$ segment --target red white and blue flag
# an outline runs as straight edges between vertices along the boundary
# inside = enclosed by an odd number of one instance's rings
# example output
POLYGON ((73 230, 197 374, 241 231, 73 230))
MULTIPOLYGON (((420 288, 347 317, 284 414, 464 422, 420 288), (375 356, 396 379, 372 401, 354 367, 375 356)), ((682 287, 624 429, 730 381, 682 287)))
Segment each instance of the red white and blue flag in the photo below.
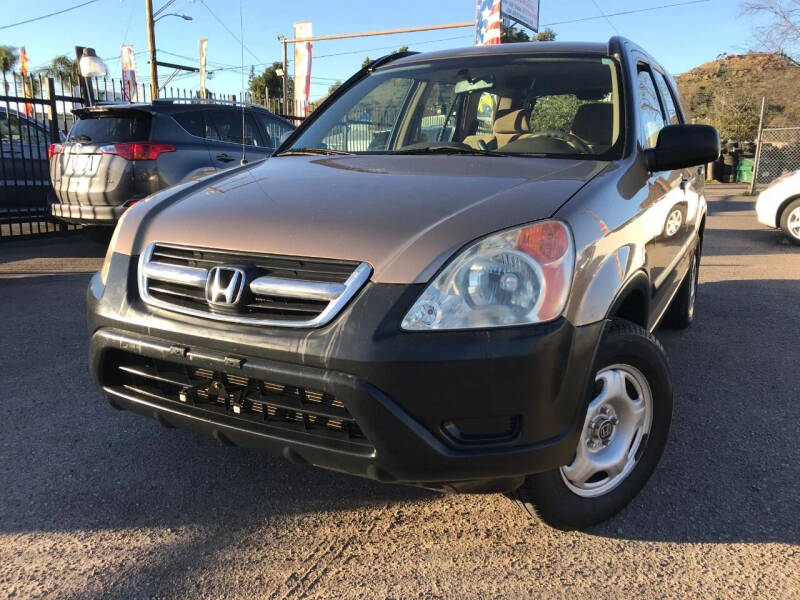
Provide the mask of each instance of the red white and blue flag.
POLYGON ((501 0, 477 0, 476 9, 475 44, 476 46, 501 44, 501 27, 502 21, 501 0))

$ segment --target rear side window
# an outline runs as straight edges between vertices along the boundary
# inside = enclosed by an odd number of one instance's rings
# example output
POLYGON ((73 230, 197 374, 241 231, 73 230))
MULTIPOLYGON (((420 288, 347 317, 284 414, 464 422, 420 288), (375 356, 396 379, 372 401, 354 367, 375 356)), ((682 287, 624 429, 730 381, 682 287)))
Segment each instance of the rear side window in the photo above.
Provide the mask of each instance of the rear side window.
POLYGON ((251 115, 245 114, 245 130, 243 136, 242 129, 242 113, 238 111, 213 110, 205 112, 205 137, 210 140, 228 142, 239 144, 243 143, 254 146, 264 146, 263 142, 251 115))
POLYGON ((204 121, 202 111, 191 111, 174 115, 172 116, 181 126, 185 130, 192 135, 198 137, 204 137, 204 121))
POLYGON ((105 114, 80 117, 71 130, 68 139, 77 142, 97 144, 105 144, 149 140, 151 119, 150 115, 139 113, 124 114, 114 113, 105 114))
POLYGON ((280 139, 285 133, 294 130, 290 125, 280 120, 266 114, 255 113, 256 120, 260 122, 267 136, 265 142, 267 147, 275 148, 279 145, 280 139))

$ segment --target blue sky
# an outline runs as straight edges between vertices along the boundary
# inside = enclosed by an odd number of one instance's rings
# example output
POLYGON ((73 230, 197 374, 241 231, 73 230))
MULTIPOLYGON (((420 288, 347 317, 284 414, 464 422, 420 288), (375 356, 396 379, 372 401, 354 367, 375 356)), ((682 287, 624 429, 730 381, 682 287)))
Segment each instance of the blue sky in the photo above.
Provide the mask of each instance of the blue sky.
MULTIPOLYGON (((320 35, 468 21, 474 20, 475 0, 405 0, 398 2, 371 0, 242 0, 244 19, 245 65, 281 60, 281 47, 276 38, 280 34, 291 36, 293 22, 312 20, 314 34, 320 35)), ((617 33, 629 37, 650 51, 670 71, 677 74, 716 57, 720 52, 741 53, 752 46, 751 30, 754 20, 740 16, 736 0, 712 0, 702 3, 635 14, 553 25, 559 40, 606 40, 617 33)), ((44 66, 55 54, 74 54, 73 45, 93 46, 107 61, 111 76, 120 77, 119 47, 122 42, 135 45, 140 79, 147 79, 147 43, 144 14, 144 0, 99 0, 92 4, 48 19, 0 31, 0 44, 26 45, 32 67, 44 66)), ((239 44, 213 16, 211 10, 234 34, 239 35, 239 0, 204 0, 210 10, 199 0, 177 0, 167 11, 192 15, 192 22, 168 16, 157 23, 156 34, 160 60, 196 65, 198 38, 209 37, 208 55, 209 69, 218 69, 208 87, 216 92, 237 93, 241 84, 238 68, 241 58, 239 44)), ((354 73, 367 55, 374 58, 404 44, 421 51, 472 45, 472 29, 458 29, 322 42, 315 43, 312 76, 312 99, 324 95, 329 85, 354 73)), ((541 0, 541 25, 545 25, 600 15, 676 3, 682 0, 541 0)), ((0 0, 0 27, 78 4, 83 0, 0 0)), ((188 74, 179 85, 197 88, 199 77, 188 74)), ((166 77, 170 71, 161 67, 159 77, 166 77)), ((153 0, 157 10, 165 0, 153 0)))

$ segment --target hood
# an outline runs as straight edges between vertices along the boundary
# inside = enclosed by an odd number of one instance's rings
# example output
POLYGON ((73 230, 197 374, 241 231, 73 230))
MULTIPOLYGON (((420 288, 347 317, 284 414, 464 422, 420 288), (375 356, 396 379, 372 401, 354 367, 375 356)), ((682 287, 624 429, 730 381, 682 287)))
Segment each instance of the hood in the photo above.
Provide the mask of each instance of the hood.
POLYGON ((116 251, 137 255, 150 241, 237 251, 362 261, 373 265, 373 281, 385 283, 426 282, 444 261, 467 242, 501 229, 549 217, 608 163, 595 161, 522 157, 363 155, 359 156, 279 156, 222 177, 216 176, 200 183, 157 194, 151 201, 140 203, 128 211, 118 236, 116 251))

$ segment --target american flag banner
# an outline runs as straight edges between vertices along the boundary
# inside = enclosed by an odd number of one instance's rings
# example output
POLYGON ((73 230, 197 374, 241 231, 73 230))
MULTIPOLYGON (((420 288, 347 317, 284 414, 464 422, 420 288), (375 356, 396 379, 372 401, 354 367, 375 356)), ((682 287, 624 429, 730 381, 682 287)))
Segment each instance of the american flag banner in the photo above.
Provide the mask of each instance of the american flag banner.
POLYGON ((477 0, 476 8, 475 45, 493 45, 501 43, 501 25, 502 21, 501 0, 477 0))

